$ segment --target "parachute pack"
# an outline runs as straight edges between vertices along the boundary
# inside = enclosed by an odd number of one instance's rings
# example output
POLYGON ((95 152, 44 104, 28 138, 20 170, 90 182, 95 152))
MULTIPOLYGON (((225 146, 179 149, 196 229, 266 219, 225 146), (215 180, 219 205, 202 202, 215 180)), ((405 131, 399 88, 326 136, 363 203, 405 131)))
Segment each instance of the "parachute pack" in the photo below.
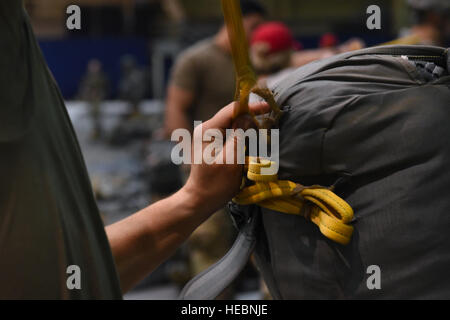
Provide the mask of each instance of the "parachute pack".
MULTIPOLYGON (((240 233, 229 253, 216 264, 192 280, 184 289, 180 299, 212 299, 222 291, 239 273, 252 253, 272 296, 277 299, 298 299, 435 298, 450 297, 450 279, 447 275, 450 269, 450 161, 450 57, 448 49, 425 46, 386 46, 365 49, 343 54, 309 64, 296 70, 272 89, 277 103, 284 111, 279 123, 280 135, 280 157, 278 178, 295 182, 305 186, 321 186, 331 190, 353 208, 354 215, 349 223, 354 230, 347 245, 329 239, 307 216, 287 214, 262 206, 231 203, 229 207, 240 233), (375 289, 367 283, 374 265, 380 270, 381 287, 375 289)), ((314 207, 317 203, 304 196, 304 201, 314 207)))

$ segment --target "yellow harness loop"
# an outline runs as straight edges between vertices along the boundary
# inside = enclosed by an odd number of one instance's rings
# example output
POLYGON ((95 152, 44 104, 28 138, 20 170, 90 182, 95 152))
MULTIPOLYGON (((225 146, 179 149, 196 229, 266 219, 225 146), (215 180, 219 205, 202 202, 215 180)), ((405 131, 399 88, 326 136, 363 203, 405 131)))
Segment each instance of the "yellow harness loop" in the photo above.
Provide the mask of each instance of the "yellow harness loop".
POLYGON ((247 177, 253 184, 243 188, 240 192, 233 200, 236 203, 243 205, 256 204, 262 207, 288 214, 301 215, 318 226, 322 234, 328 238, 340 244, 348 244, 351 238, 353 232, 353 228, 350 224, 353 218, 353 210, 346 202, 335 194, 330 189, 319 186, 315 186, 305 187, 293 182, 286 180, 278 180, 278 175, 265 175, 261 174, 261 168, 271 166, 270 160, 260 159, 248 157, 247 173, 247 177))

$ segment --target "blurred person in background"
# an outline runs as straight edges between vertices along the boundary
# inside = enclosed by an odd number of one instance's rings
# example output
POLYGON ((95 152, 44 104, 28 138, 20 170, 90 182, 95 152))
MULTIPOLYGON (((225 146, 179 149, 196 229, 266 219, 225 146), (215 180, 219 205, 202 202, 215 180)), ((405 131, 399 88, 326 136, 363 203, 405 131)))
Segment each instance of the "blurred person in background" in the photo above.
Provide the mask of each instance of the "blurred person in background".
POLYGON ((342 53, 361 49, 365 47, 365 42, 358 38, 353 38, 339 45, 336 42, 336 45, 332 46, 329 45, 317 48, 318 49, 309 49, 296 52, 292 55, 291 64, 292 67, 299 67, 314 61, 330 57, 334 55, 342 53))
MULTIPOLYGON (((172 70, 167 94, 165 127, 168 137, 175 129, 182 128, 193 130, 193 120, 206 120, 217 112, 217 103, 233 100, 235 89, 235 78, 230 46, 226 27, 224 24, 215 36, 201 41, 188 48, 180 54, 172 70)), ((251 0, 242 0, 241 5, 243 16, 243 23, 247 36, 264 20, 266 12, 259 2, 251 0)))
POLYGON ((147 90, 146 84, 147 84, 145 71, 140 68, 137 64, 136 59, 131 55, 125 55, 120 59, 121 74, 121 78, 119 84, 119 98, 125 100, 130 103, 132 108, 131 115, 139 115, 139 106, 140 102, 144 99, 147 90))
POLYGON ((86 72, 81 81, 78 95, 80 99, 84 100, 90 104, 90 112, 93 126, 92 137, 94 139, 98 139, 102 137, 101 114, 100 103, 107 97, 109 90, 109 81, 106 75, 103 71, 101 62, 96 59, 91 59, 88 63, 86 72))
MULTIPOLYGON (((215 114, 219 109, 218 105, 225 105, 234 98, 235 88, 235 77, 230 45, 226 27, 224 24, 215 36, 204 40, 197 43, 180 54, 172 70, 167 95, 165 118, 165 133, 169 138, 171 133, 179 127, 193 131, 193 121, 205 121, 215 114)), ((189 271, 186 280, 196 275, 220 259, 228 250, 232 244, 233 228, 230 218, 224 209, 221 209, 197 229, 188 241, 189 271)), ((264 21, 266 12, 264 8, 258 1, 250 0, 241 0, 241 6, 243 17, 243 23, 246 34, 250 35, 257 26, 264 21)), ((232 292, 231 288, 219 298, 231 298, 232 292)), ((186 177, 188 168, 186 166, 184 172, 186 177)))
POLYGON ((267 87, 271 87, 286 76, 295 69, 291 64, 293 55, 296 50, 301 48, 302 46, 299 42, 295 41, 291 31, 283 22, 268 22, 262 24, 254 30, 251 36, 250 47, 250 58, 260 83, 264 83, 267 87))
POLYGON ((319 49, 302 50, 302 44, 294 39, 294 37, 288 26, 281 22, 276 21, 263 23, 255 29, 251 36, 250 47, 250 58, 260 81, 264 81, 269 88, 275 85, 291 72, 297 68, 312 61, 325 58, 343 52, 360 49, 365 46, 360 39, 352 39, 341 45, 340 46, 336 36, 330 33, 323 35, 319 41, 319 49))
POLYGON ((339 43, 338 37, 333 33, 329 32, 327 32, 320 37, 319 42, 319 48, 331 48, 336 47, 339 43))
POLYGON ((412 27, 406 30, 403 30, 399 36, 404 37, 398 40, 408 41, 404 44, 413 44, 432 45, 446 47, 449 45, 450 39, 450 0, 407 0, 408 4, 413 9, 413 15, 414 23, 412 27))

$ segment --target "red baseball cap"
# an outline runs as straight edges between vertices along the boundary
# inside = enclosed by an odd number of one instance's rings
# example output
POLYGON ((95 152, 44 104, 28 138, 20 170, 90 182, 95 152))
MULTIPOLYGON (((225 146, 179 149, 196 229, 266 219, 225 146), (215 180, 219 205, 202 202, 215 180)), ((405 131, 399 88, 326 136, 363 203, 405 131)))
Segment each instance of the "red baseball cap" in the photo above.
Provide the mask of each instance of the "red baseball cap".
POLYGON ((269 54, 278 52, 290 49, 298 49, 301 47, 300 43, 296 42, 293 37, 292 33, 288 27, 284 24, 280 22, 268 22, 262 24, 255 29, 251 36, 250 44, 253 45, 257 43, 266 43, 269 47, 269 54))

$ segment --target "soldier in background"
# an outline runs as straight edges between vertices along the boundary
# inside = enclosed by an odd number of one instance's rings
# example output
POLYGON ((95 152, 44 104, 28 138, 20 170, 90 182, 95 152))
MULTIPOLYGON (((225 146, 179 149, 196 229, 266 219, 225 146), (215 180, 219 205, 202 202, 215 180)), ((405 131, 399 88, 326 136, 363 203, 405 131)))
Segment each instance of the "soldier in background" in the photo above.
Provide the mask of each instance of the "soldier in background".
POLYGON ((405 42, 405 44, 413 44, 432 45, 446 47, 448 46, 450 39, 450 0, 408 0, 408 5, 413 9, 414 25, 409 29, 402 31, 400 35, 403 39, 410 42, 405 42))
POLYGON ((259 26, 254 31, 251 36, 250 56, 253 66, 259 77, 260 82, 263 81, 270 88, 280 81, 298 67, 316 60, 329 57, 339 53, 360 49, 364 47, 364 43, 359 39, 353 38, 340 45, 335 35, 329 33, 322 36, 319 43, 320 47, 316 49, 310 49, 304 50, 302 44, 296 41, 289 27, 280 21, 265 22, 259 26))
POLYGON ((251 36, 250 47, 250 58, 261 85, 271 87, 288 75, 296 68, 291 65, 293 55, 303 46, 295 40, 292 33, 288 26, 281 22, 274 21, 264 23, 254 30, 251 36))
POLYGON ((100 104, 107 96, 109 89, 109 81, 106 75, 103 71, 101 62, 96 59, 91 59, 88 63, 87 70, 81 81, 78 95, 80 99, 87 101, 90 105, 90 110, 93 126, 92 139, 98 139, 102 137, 101 115, 100 104))
MULTIPOLYGON (((221 105, 233 100, 235 89, 235 76, 227 30, 224 24, 214 36, 203 40, 188 48, 179 55, 172 70, 167 94, 165 127, 168 137, 176 129, 181 128, 192 129, 194 119, 204 121, 208 119, 218 111, 217 104, 221 105)), ((264 21, 265 9, 256 1, 242 0, 241 5, 243 16, 243 25, 248 37, 256 27, 264 21)))
POLYGON ((139 114, 139 105, 141 101, 145 98, 146 91, 146 72, 139 67, 134 57, 130 55, 126 55, 121 58, 120 64, 121 68, 122 76, 119 83, 119 98, 129 102, 132 108, 131 116, 139 114))

